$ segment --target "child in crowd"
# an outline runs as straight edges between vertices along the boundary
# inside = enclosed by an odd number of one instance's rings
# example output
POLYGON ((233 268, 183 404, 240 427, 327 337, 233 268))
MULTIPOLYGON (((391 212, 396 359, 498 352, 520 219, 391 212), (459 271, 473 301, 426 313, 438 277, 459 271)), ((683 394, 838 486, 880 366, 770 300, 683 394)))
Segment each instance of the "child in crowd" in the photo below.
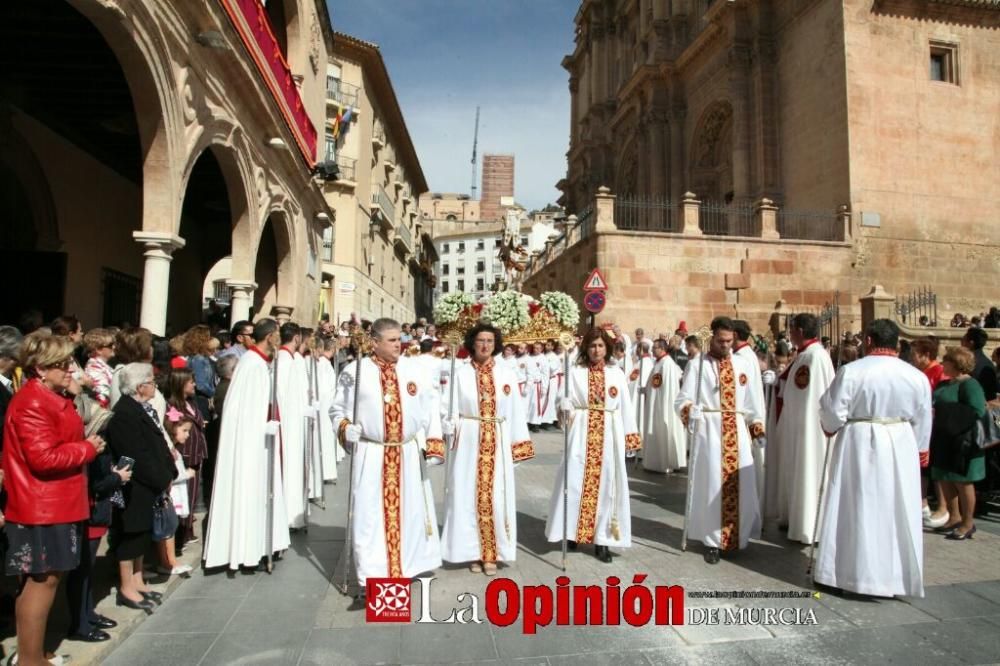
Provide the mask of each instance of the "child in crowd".
POLYGON ((205 422, 195 401, 196 389, 194 374, 189 368, 171 370, 167 384, 167 396, 168 412, 171 407, 192 423, 190 435, 184 442, 177 445, 177 449, 182 456, 187 468, 194 471, 187 481, 188 498, 191 510, 187 516, 180 520, 177 536, 177 545, 180 550, 187 544, 198 542, 194 529, 194 509, 199 496, 200 469, 207 455, 207 442, 205 434, 205 422))
POLYGON ((89 391, 102 408, 109 409, 111 386, 113 371, 109 363, 114 354, 114 336, 105 328, 96 328, 87 332, 82 340, 88 360, 84 370, 85 375, 90 381, 89 391))
MULTIPOLYGON (((188 480, 195 476, 195 470, 185 467, 180 451, 190 439, 194 425, 193 421, 168 403, 167 414, 164 420, 164 428, 171 442, 171 453, 179 472, 172 483, 170 495, 179 518, 181 513, 190 513, 186 496, 188 480)), ((158 547, 161 565, 156 568, 159 573, 169 575, 188 575, 193 568, 188 565, 179 565, 176 559, 175 538, 173 536, 158 542, 158 547)))

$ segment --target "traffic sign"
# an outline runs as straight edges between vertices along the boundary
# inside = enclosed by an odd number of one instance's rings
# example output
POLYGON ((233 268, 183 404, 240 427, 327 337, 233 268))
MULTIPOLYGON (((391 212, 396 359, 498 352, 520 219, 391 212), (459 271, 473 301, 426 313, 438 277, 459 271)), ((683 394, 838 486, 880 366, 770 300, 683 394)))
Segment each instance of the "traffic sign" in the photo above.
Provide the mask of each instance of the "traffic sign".
POLYGON ((599 290, 603 291, 608 290, 609 286, 598 268, 595 268, 589 275, 586 280, 584 286, 584 291, 592 291, 599 290))
POLYGON ((606 304, 606 293, 602 290, 593 290, 587 292, 584 298, 584 305, 587 311, 593 314, 598 314, 603 310, 606 304))

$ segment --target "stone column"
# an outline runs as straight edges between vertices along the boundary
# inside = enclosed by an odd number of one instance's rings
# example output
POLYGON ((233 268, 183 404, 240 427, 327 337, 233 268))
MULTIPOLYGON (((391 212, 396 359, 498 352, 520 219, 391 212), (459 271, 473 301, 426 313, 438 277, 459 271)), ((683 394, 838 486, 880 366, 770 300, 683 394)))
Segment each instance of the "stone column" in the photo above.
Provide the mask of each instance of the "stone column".
POLYGON ((667 193, 666 144, 666 113, 658 108, 647 112, 646 119, 647 138, 649 145, 648 173, 649 177, 648 183, 649 187, 648 191, 652 198, 658 200, 664 199, 667 193))
POLYGON ((842 241, 849 242, 853 239, 854 233, 852 226, 852 214, 849 206, 845 205, 841 205, 838 209, 839 226, 842 230, 842 241))
POLYGON ((686 163, 684 149, 684 124, 686 113, 685 107, 675 104, 671 112, 670 137, 670 187, 669 196, 672 200, 676 201, 682 198, 684 191, 686 179, 686 163))
POLYGON ((167 232, 135 231, 132 238, 146 247, 141 304, 140 325, 157 335, 165 335, 170 271, 173 251, 185 247, 185 240, 175 234, 167 232))
POLYGON ((294 306, 276 305, 271 307, 270 315, 275 319, 279 326, 280 326, 290 321, 294 306))
POLYGON ((230 309, 231 317, 230 326, 235 325, 236 321, 249 320, 250 316, 250 311, 253 300, 254 291, 257 287, 256 282, 229 279, 225 282, 231 291, 231 296, 230 309))
POLYGON ((732 105, 732 167, 734 198, 736 202, 745 201, 752 195, 751 164, 751 117, 752 108, 749 97, 750 65, 750 52, 748 47, 738 44, 731 48, 728 55, 730 96, 732 105))
POLYGON ((779 239, 780 235, 777 229, 776 222, 777 207, 775 207, 773 201, 767 198, 762 198, 757 203, 755 207, 755 215, 757 219, 756 227, 760 230, 761 238, 771 240, 779 239))
POLYGON ((595 196, 594 211, 596 217, 595 232, 600 233, 614 232, 617 229, 614 217, 614 207, 616 196, 611 194, 610 189, 605 186, 599 187, 595 196))
POLYGON ((700 202, 692 192, 686 192, 681 203, 682 223, 682 233, 686 235, 699 236, 703 234, 700 228, 700 202))
POLYGON ((895 297, 885 291, 882 285, 875 284, 871 289, 870 292, 860 298, 862 321, 862 332, 870 322, 876 319, 895 319, 895 297))

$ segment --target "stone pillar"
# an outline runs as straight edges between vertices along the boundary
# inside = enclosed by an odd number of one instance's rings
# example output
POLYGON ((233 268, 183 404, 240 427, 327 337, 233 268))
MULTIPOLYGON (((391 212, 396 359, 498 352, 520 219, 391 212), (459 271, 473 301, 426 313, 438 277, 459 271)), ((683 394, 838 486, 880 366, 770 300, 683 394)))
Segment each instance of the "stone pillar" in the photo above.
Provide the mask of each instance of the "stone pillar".
POLYGON ((700 202, 692 192, 686 192, 681 203, 682 225, 682 233, 686 235, 699 236, 703 233, 700 227, 700 202))
POLYGON ((278 324, 280 326, 290 321, 294 308, 295 307, 275 304, 270 311, 270 316, 274 318, 278 324))
POLYGON ((167 232, 135 231, 132 238, 146 247, 141 304, 140 325, 157 335, 165 335, 166 325, 170 270, 173 251, 185 247, 185 240, 177 235, 167 232))
POLYGON ((862 330, 864 330, 870 322, 876 319, 895 319, 895 297, 885 291, 882 285, 877 284, 872 287, 870 292, 860 298, 862 321, 862 330))
POLYGON ((671 200, 676 201, 682 198, 684 192, 686 177, 686 164, 684 148, 684 126, 686 111, 683 106, 675 104, 671 113, 670 136, 670 187, 669 196, 671 200))
POLYGON ((756 204, 755 208, 756 226, 760 231, 761 239, 774 240, 779 239, 780 235, 777 229, 777 223, 776 219, 777 209, 772 200, 765 198, 761 198, 756 204))
POLYGON ((567 217, 565 225, 564 242, 564 249, 568 247, 575 242, 574 234, 577 233, 578 221, 578 217, 574 214, 572 214, 567 217))
POLYGON ((231 296, 230 309, 231 317, 230 326, 235 325, 236 321, 249 320, 254 291, 257 287, 256 282, 229 279, 225 282, 231 291, 231 296))
POLYGON ((599 187, 595 196, 594 211, 596 218, 595 231, 598 233, 604 233, 616 231, 616 226, 614 216, 614 207, 616 196, 611 194, 610 189, 605 186, 599 187))
POLYGON ((646 115, 646 125, 649 149, 648 169, 649 179, 649 189, 647 190, 653 199, 660 200, 665 198, 667 193, 666 142, 666 115, 664 111, 653 109, 646 115))
POLYGON ((751 126, 750 117, 752 108, 749 100, 750 64, 750 51, 748 47, 737 44, 730 49, 728 58, 730 97, 732 105, 732 170, 734 197, 736 202, 745 201, 752 195, 751 164, 751 126))
POLYGON ((841 240, 848 242, 852 240, 854 235, 852 225, 852 214, 848 205, 841 205, 838 209, 838 213, 839 225, 842 230, 842 236, 841 240))

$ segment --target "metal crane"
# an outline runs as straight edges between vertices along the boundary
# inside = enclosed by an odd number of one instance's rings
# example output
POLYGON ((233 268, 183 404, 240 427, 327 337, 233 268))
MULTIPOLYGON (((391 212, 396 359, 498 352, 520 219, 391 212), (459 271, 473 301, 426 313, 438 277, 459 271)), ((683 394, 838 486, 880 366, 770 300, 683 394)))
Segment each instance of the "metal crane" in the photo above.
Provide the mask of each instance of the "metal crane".
POLYGON ((477 156, 478 134, 480 111, 480 107, 477 105, 476 112, 474 138, 471 162, 472 170, 471 199, 475 201, 477 193, 477 156))

